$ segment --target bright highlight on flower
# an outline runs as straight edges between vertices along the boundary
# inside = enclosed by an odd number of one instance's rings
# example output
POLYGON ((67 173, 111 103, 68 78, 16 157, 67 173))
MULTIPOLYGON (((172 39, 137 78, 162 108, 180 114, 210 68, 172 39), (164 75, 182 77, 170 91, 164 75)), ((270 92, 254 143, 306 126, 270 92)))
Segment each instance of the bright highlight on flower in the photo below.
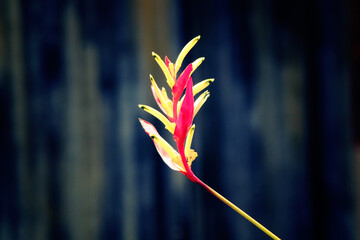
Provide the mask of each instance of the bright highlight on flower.
POLYGON ((165 63, 158 54, 153 52, 152 55, 164 73, 167 83, 171 90, 171 99, 167 94, 167 90, 163 87, 160 89, 152 75, 150 75, 151 89, 154 98, 162 113, 159 111, 147 105, 139 105, 140 108, 149 113, 162 122, 165 128, 172 134, 177 147, 176 151, 171 144, 170 144, 160 136, 156 129, 151 123, 139 118, 139 120, 146 133, 151 137, 158 152, 165 163, 173 170, 179 171, 185 175, 192 181, 200 185, 244 217, 274 239, 280 239, 236 206, 219 194, 195 176, 191 169, 191 165, 198 155, 191 147, 191 144, 196 126, 192 123, 194 118, 210 95, 208 90, 203 91, 215 79, 207 79, 200 82, 194 86, 191 74, 198 68, 205 58, 202 57, 197 59, 184 68, 181 74, 177 77, 178 73, 187 54, 193 48, 200 38, 200 35, 191 40, 181 51, 174 64, 165 56, 165 63), (195 95, 201 92, 203 92, 194 100, 195 95))

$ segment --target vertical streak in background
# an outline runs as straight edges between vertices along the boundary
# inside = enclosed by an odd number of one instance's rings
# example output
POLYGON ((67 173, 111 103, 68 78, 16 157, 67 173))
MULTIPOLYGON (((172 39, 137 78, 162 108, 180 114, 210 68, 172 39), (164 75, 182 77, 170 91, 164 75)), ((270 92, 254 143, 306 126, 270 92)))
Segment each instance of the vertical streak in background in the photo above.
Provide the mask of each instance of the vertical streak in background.
POLYGON ((138 19, 135 19, 136 23, 136 29, 139 30, 135 33, 138 40, 137 45, 137 49, 139 49, 138 55, 139 61, 139 66, 142 66, 142 68, 139 67, 140 73, 139 77, 140 81, 139 87, 140 95, 139 93, 140 101, 144 101, 148 98, 149 94, 145 95, 147 88, 146 84, 142 84, 142 79, 148 76, 147 74, 149 73, 151 68, 149 63, 151 59, 149 59, 152 50, 153 50, 156 41, 155 36, 155 27, 154 18, 156 14, 153 10, 153 1, 140 1, 140 0, 135 3, 135 15, 138 19), (148 96, 145 98, 140 96, 148 96))
MULTIPOLYGON (((138 30, 135 34, 138 41, 136 47, 138 49, 137 56, 139 60, 138 69, 139 82, 137 88, 138 101, 142 103, 147 103, 151 105, 155 103, 152 98, 150 89, 149 72, 153 75, 159 85, 164 86, 167 90, 169 95, 169 89, 166 85, 163 74, 151 55, 153 50, 163 58, 165 54, 170 54, 173 46, 172 44, 175 40, 174 35, 170 36, 173 32, 171 27, 175 27, 170 10, 172 5, 168 1, 162 0, 152 0, 150 1, 136 1, 134 9, 135 23, 138 30)), ((158 156, 149 153, 146 155, 157 156, 153 158, 145 158, 151 161, 148 165, 152 167, 144 170, 151 180, 151 184, 147 183, 144 185, 150 188, 153 193, 150 197, 154 197, 153 206, 158 210, 151 216, 146 216, 149 218, 151 227, 146 227, 152 236, 147 236, 143 235, 141 239, 171 239, 172 230, 177 227, 173 221, 176 202, 168 201, 174 192, 172 184, 173 179, 169 179, 174 173, 167 172, 162 174, 163 171, 169 171, 158 156)), ((174 62, 176 56, 168 55, 174 62)), ((149 163, 140 163, 145 165, 149 163)), ((149 121, 150 114, 147 118, 149 121)), ((154 120, 155 125, 157 120, 154 120)))
POLYGON ((97 239, 99 235, 100 218, 101 212, 100 205, 103 186, 103 147, 102 110, 102 103, 100 97, 98 85, 98 57, 97 50, 93 45, 89 44, 84 50, 86 68, 85 70, 85 74, 87 82, 85 90, 85 101, 88 106, 84 110, 85 121, 84 123, 85 127, 83 136, 85 157, 84 160, 86 166, 84 168, 86 177, 84 181, 85 183, 86 194, 84 196, 84 201, 88 203, 86 211, 85 218, 89 217, 87 226, 86 227, 87 233, 94 238, 97 239))
MULTIPOLYGON (((141 197, 138 190, 141 185, 138 175, 138 164, 136 151, 139 149, 135 142, 135 138, 134 134, 137 122, 136 113, 136 96, 137 82, 133 80, 138 78, 137 68, 138 64, 135 64, 137 61, 135 54, 131 52, 134 48, 133 37, 131 36, 134 30, 129 26, 121 26, 120 34, 123 36, 121 43, 126 45, 121 47, 122 51, 117 59, 115 72, 118 89, 117 90, 116 105, 119 123, 116 134, 119 139, 118 145, 119 149, 119 158, 120 186, 121 205, 119 205, 121 212, 121 239, 128 240, 135 240, 140 239, 143 220, 139 218, 139 206, 141 202, 141 197)), ((130 10, 133 10, 131 4, 126 4, 122 10, 127 19, 132 19, 133 15, 130 10)))
POLYGON ((19 190, 20 191, 19 198, 20 219, 19 226, 19 235, 20 239, 25 239, 31 232, 27 219, 30 201, 28 201, 30 196, 30 175, 27 167, 29 163, 28 154, 28 145, 27 140, 28 140, 27 117, 26 110, 27 112, 24 74, 24 57, 22 40, 21 7, 19 0, 9 0, 8 3, 9 21, 10 25, 9 29, 10 35, 9 43, 10 47, 10 77, 12 85, 12 101, 14 106, 12 119, 14 123, 13 127, 14 135, 16 158, 18 161, 18 170, 17 174, 20 185, 19 190))
POLYGON ((121 179, 122 186, 121 191, 122 201, 121 212, 122 220, 122 239, 127 240, 134 240, 139 239, 138 233, 140 229, 137 221, 139 201, 139 196, 137 195, 138 183, 136 176, 136 172, 137 166, 134 143, 135 142, 133 133, 136 121, 135 112, 136 109, 134 105, 128 103, 135 102, 133 90, 135 85, 131 79, 134 76, 131 71, 131 66, 128 66, 134 61, 129 61, 129 57, 120 61, 119 69, 123 70, 119 73, 120 85, 120 90, 117 107, 119 108, 119 115, 120 125, 118 133, 120 137, 120 148, 121 170, 122 174, 121 179))
POLYGON ((80 131, 81 127, 79 122, 80 114, 80 102, 79 95, 81 94, 79 81, 81 77, 80 54, 79 50, 80 45, 78 20, 75 15, 73 6, 71 4, 65 11, 64 15, 65 49, 65 74, 67 82, 65 83, 66 87, 65 93, 68 95, 67 98, 65 117, 66 121, 66 131, 64 139, 65 143, 64 150, 65 148, 64 159, 61 161, 64 167, 63 168, 63 175, 62 179, 65 187, 63 195, 64 208, 64 221, 70 237, 75 238, 79 238, 81 234, 81 223, 80 218, 82 207, 79 201, 79 194, 81 194, 81 187, 79 181, 82 176, 77 175, 81 169, 80 166, 81 152, 79 151, 80 147, 80 131))
MULTIPOLYGON (((139 149, 135 143, 134 131, 137 118, 135 114, 136 109, 136 95, 137 84, 135 80, 138 76, 137 69, 136 58, 132 52, 134 43, 132 43, 133 37, 131 36, 134 30, 130 28, 133 25, 122 25, 120 29, 121 41, 121 51, 117 57, 115 76, 117 91, 115 103, 117 116, 116 117, 119 121, 116 133, 119 140, 117 147, 119 148, 119 168, 118 170, 120 174, 119 179, 119 188, 114 188, 120 191, 121 200, 118 206, 120 209, 121 227, 120 225, 121 233, 120 238, 126 240, 137 240, 141 234, 142 220, 138 218, 139 214, 139 205, 141 196, 138 196, 139 181, 137 175, 137 164, 138 166, 136 150, 139 149)), ((133 15, 131 11, 133 8, 132 4, 127 3, 122 6, 121 12, 127 20, 133 21, 133 15)))
POLYGON ((71 239, 98 239, 99 235, 100 205, 103 174, 102 160, 103 152, 103 137, 101 104, 100 97, 98 90, 98 55, 96 50, 93 45, 86 43, 82 46, 83 40, 80 35, 80 29, 73 5, 69 5, 65 12, 64 22, 65 26, 65 52, 66 92, 67 96, 66 111, 66 125, 65 152, 62 161, 63 166, 62 171, 63 176, 62 180, 65 184, 64 195, 64 220, 68 225, 69 235, 71 239))
POLYGON ((162 73, 157 66, 151 55, 152 50, 156 52, 163 58, 163 53, 169 53, 172 38, 170 36, 171 16, 169 16, 169 4, 166 0, 162 0, 141 1, 137 0, 134 8, 136 19, 134 19, 137 31, 135 33, 138 40, 137 44, 139 63, 139 74, 140 83, 138 88, 140 92, 139 96, 141 101, 149 100, 148 99, 150 95, 148 77, 149 73, 157 71, 158 75, 154 75, 154 77, 158 76, 163 77, 162 73), (145 94, 146 99, 142 98, 145 94), (152 68, 156 65, 156 69, 152 68))
MULTIPOLYGON (((215 92, 214 98, 210 104, 215 104, 214 99, 218 98, 221 105, 227 107, 220 107, 218 117, 212 117, 213 124, 221 126, 219 137, 221 140, 217 149, 203 149, 210 152, 214 159, 209 168, 218 169, 208 176, 208 180, 217 179, 218 183, 217 189, 222 193, 247 212, 251 206, 251 196, 248 194, 236 194, 239 192, 250 192, 250 173, 246 167, 243 167, 246 160, 249 156, 249 148, 244 146, 249 144, 246 138, 248 132, 242 131, 245 124, 243 120, 245 103, 243 79, 234 69, 238 66, 234 56, 233 47, 236 40, 231 31, 231 24, 232 18, 225 13, 232 7, 227 4, 221 2, 217 7, 219 22, 220 27, 217 28, 218 44, 218 52, 216 53, 218 77, 215 80, 214 91, 218 89, 218 93, 215 92)), ((207 224, 206 228, 211 228, 210 235, 215 235, 214 239, 221 238, 248 239, 250 235, 248 222, 242 218, 225 208, 221 208, 221 203, 216 203, 216 207, 207 211, 207 224), (233 216, 237 216, 230 221, 228 216, 233 216), (218 217, 223 224, 218 226, 218 217), (229 229, 236 229, 232 234, 229 229)), ((214 140, 210 144, 215 144, 214 140)), ((204 161, 209 161, 205 157, 204 161)), ((205 197, 211 198, 210 195, 205 197)), ((210 237, 205 235, 206 238, 210 237)))
MULTIPOLYGON (((281 81, 281 72, 283 66, 276 57, 277 52, 281 50, 276 48, 276 42, 282 40, 278 35, 279 30, 274 21, 273 13, 274 9, 273 5, 260 2, 255 3, 254 22, 254 38, 255 45, 254 49, 255 67, 256 71, 253 84, 255 97, 252 120, 256 142, 255 148, 261 149, 260 154, 256 154, 254 161, 258 161, 257 167, 260 172, 260 185, 263 191, 256 194, 266 200, 256 207, 264 210, 264 224, 271 219, 271 223, 282 223, 284 229, 290 229, 293 219, 285 221, 282 209, 288 207, 287 194, 291 189, 284 183, 295 183, 291 177, 292 171, 287 174, 283 171, 285 163, 294 160, 286 156, 288 147, 284 139, 284 125, 282 104, 286 101, 284 88, 281 81), (263 182, 263 176, 267 179, 266 183, 263 182), (262 6, 266 4, 266 7, 262 6)), ((279 232, 280 226, 275 224, 271 227, 274 232, 279 232)), ((286 80, 291 81, 291 79, 286 80)))

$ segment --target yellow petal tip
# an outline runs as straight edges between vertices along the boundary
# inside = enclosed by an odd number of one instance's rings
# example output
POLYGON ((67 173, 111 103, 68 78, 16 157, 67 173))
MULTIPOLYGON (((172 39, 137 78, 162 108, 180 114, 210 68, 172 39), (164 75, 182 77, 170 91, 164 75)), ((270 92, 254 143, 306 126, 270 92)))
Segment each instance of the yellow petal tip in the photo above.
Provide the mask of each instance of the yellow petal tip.
POLYGON ((152 56, 155 58, 159 58, 158 54, 157 54, 154 52, 152 52, 152 56))

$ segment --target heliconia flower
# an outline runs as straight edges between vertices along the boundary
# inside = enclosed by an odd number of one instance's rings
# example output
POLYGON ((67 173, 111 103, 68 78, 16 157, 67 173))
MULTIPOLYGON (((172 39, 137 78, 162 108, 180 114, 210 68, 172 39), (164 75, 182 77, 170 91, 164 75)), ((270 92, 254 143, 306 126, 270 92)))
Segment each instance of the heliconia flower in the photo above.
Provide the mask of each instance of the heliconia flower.
POLYGON ((182 49, 174 65, 166 56, 164 62, 154 51, 152 55, 163 71, 168 84, 171 88, 171 100, 168 96, 165 88, 160 89, 152 75, 150 75, 151 89, 152 93, 157 104, 164 114, 149 106, 145 105, 139 105, 139 107, 151 114, 163 123, 166 129, 172 134, 177 146, 178 152, 167 142, 161 137, 153 125, 144 120, 139 119, 144 129, 152 139, 160 156, 163 160, 171 169, 179 171, 185 174, 190 180, 195 181, 194 176, 190 168, 192 161, 198 156, 194 150, 190 149, 195 127, 192 123, 194 117, 201 107, 205 102, 209 95, 207 90, 194 101, 194 96, 208 86, 215 79, 207 79, 193 86, 191 75, 198 66, 203 62, 204 58, 199 58, 185 68, 177 79, 177 73, 181 66, 184 58, 187 54, 200 38, 200 35, 192 40, 182 49))
POLYGON ((154 51, 152 55, 162 70, 171 89, 171 98, 168 97, 166 89, 162 86, 161 91, 152 75, 150 75, 151 87, 151 91, 158 106, 164 114, 149 106, 140 104, 139 107, 152 115, 162 122, 167 130, 172 134, 178 150, 175 150, 172 145, 162 138, 156 129, 151 123, 139 118, 139 120, 146 133, 151 137, 158 152, 163 161, 172 169, 180 172, 187 176, 187 178, 203 187, 208 191, 233 209, 274 239, 280 239, 243 211, 203 182, 192 172, 191 167, 192 163, 198 155, 191 147, 191 143, 194 135, 195 127, 193 120, 198 112, 210 95, 209 91, 205 91, 194 101, 194 96, 206 88, 215 79, 206 79, 193 86, 193 80, 191 75, 204 60, 204 58, 200 58, 189 64, 177 79, 177 74, 187 53, 193 48, 200 38, 200 35, 190 41, 182 50, 174 63, 171 62, 168 57, 165 57, 165 63, 154 51))

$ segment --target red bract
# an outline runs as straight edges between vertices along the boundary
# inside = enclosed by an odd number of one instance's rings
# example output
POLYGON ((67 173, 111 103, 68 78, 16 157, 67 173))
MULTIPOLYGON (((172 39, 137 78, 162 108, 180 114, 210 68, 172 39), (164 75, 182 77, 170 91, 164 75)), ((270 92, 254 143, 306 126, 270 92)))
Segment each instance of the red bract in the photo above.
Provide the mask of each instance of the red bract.
POLYGON ((169 65, 171 62, 167 56, 165 56, 165 63, 168 68, 169 66, 169 65))
POLYGON ((174 134, 174 140, 179 144, 182 146, 184 144, 187 133, 191 126, 193 119, 194 108, 194 104, 193 89, 192 91, 193 85, 192 78, 190 77, 187 83, 185 97, 180 109, 179 116, 177 119, 174 134))
POLYGON ((187 83, 185 95, 184 100, 181 106, 178 119, 177 118, 174 134, 173 136, 178 148, 180 156, 186 171, 184 174, 188 177, 191 181, 196 182, 198 181, 197 177, 194 175, 188 164, 185 154, 185 150, 184 146, 186 137, 193 122, 194 108, 193 86, 192 78, 190 77, 187 83))
POLYGON ((174 119, 176 122, 177 118, 177 105, 180 98, 190 78, 190 76, 193 70, 193 68, 192 64, 189 64, 182 73, 176 82, 172 89, 173 101, 173 107, 174 119))
POLYGON ((165 56, 165 62, 166 66, 168 69, 170 74, 173 79, 176 79, 176 75, 175 68, 174 64, 169 60, 167 56, 165 56))

